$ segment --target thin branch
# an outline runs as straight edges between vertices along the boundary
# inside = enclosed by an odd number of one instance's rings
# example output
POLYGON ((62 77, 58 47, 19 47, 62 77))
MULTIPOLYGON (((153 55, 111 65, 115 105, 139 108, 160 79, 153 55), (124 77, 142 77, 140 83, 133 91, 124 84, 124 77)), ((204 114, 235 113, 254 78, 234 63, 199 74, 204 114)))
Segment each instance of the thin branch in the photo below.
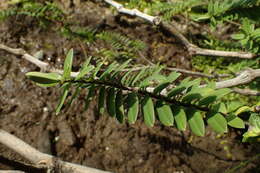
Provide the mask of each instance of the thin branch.
POLYGON ((247 84, 251 82, 255 79, 259 77, 260 77, 260 69, 248 69, 240 73, 237 77, 230 79, 222 81, 216 83, 216 87, 217 89, 222 88, 228 88, 237 86, 247 84))
POLYGON ((237 93, 244 95, 253 96, 260 96, 260 91, 258 91, 247 89, 233 88, 232 90, 237 93))
MULTIPOLYGON (((166 67, 165 70, 172 71, 180 72, 186 74, 194 76, 196 76, 210 78, 217 78, 228 77, 231 75, 227 74, 212 74, 214 75, 208 74, 197 72, 192 71, 183 69, 170 67, 166 67)), ((152 61, 148 60, 140 51, 138 53, 140 57, 150 64, 150 65, 154 66, 152 65, 155 65, 152 61)))
POLYGON ((183 69, 170 67, 166 67, 165 69, 171 71, 181 72, 182 73, 194 76, 204 77, 212 79, 215 78, 221 78, 228 77, 231 75, 227 74, 208 74, 197 72, 192 71, 183 69))
POLYGON ((158 26, 167 31, 179 39, 187 49, 188 50, 190 54, 195 55, 218 56, 225 57, 236 57, 244 59, 251 59, 256 57, 257 55, 254 54, 249 52, 243 52, 225 51, 213 50, 201 48, 189 42, 189 40, 172 24, 163 21, 157 16, 152 16, 144 13, 136 9, 128 9, 123 7, 123 5, 115 1, 111 0, 103 0, 107 3, 116 8, 118 12, 130 15, 139 17, 145 20, 154 25, 158 26))
POLYGON ((10 53, 17 55, 19 55, 23 56, 23 58, 32 63, 41 68, 41 70, 46 71, 50 69, 50 65, 49 64, 39 60, 26 52, 26 51, 20 48, 17 49, 8 47, 8 46, 1 44, 0 45, 0 49, 5 50, 10 53))
POLYGON ((43 153, 42 153, 29 145, 20 139, 1 129, 0 130, 0 143, 1 143, 12 150, 24 157, 37 166, 41 167, 50 168, 56 168, 58 167, 62 172, 81 173, 108 173, 110 172, 100 170, 93 168, 87 167, 72 163, 62 161, 50 155, 43 153))
MULTIPOLYGON (((61 74, 63 74, 63 70, 53 68, 51 65, 38 59, 35 57, 29 54, 24 50, 20 48, 12 48, 7 46, 3 44, 0 44, 0 49, 1 49, 13 54, 22 56, 22 58, 34 64, 38 67, 43 71, 55 72, 61 74)), ((78 74, 78 72, 72 72, 71 75, 72 77, 76 77, 78 74)))

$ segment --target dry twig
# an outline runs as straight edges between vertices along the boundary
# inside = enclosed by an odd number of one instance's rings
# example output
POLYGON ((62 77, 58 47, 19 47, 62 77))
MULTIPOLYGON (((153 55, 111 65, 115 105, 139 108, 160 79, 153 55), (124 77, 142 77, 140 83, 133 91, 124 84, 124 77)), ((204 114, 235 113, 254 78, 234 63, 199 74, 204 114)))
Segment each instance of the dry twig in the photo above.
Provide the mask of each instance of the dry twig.
POLYGON ((232 90, 237 93, 244 95, 253 96, 260 96, 260 91, 257 91, 249 89, 234 88, 232 90))
POLYGON ((147 21, 152 24, 162 28, 163 29, 167 31, 179 39, 187 49, 190 54, 195 55, 217 56, 226 57, 236 57, 244 59, 251 59, 256 57, 256 55, 252 53, 246 52, 223 51, 221 51, 201 48, 189 42, 187 38, 173 25, 169 23, 163 21, 158 17, 152 16, 144 13, 136 9, 131 9, 123 8, 125 7, 121 4, 115 1, 111 0, 104 0, 104 1, 117 9, 117 11, 121 13, 139 17, 147 21))
POLYGON ((50 155, 43 153, 42 153, 29 145, 13 135, 1 129, 0 130, 0 143, 1 143, 9 148, 22 156, 27 159, 38 167, 41 167, 51 169, 59 168, 62 172, 81 173, 109 173, 109 172, 96 169, 72 163, 62 161, 50 155))

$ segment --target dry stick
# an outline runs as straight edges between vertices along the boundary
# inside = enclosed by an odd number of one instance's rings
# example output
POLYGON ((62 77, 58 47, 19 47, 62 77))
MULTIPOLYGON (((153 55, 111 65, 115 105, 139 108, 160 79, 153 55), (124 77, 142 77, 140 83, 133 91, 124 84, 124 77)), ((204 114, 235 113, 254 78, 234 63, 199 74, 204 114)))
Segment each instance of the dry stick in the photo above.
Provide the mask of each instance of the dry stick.
MULTIPOLYGON (((56 69, 50 66, 51 65, 47 63, 40 60, 29 54, 24 50, 20 48, 17 48, 17 49, 9 47, 3 44, 0 44, 0 49, 1 49, 13 54, 23 56, 21 57, 28 61, 34 64, 40 68, 43 71, 55 72, 61 74, 63 74, 63 71, 59 69, 56 69)), ((72 77, 76 77, 78 74, 78 72, 72 72, 71 75, 72 77)))
POLYGON ((22 156, 37 166, 41 167, 50 168, 58 168, 62 171, 60 172, 82 173, 108 173, 110 172, 100 170, 93 168, 87 167, 72 163, 62 161, 58 159, 53 156, 43 153, 40 152, 26 143, 20 139, 1 129, 0 130, 0 143, 1 143, 22 156))
MULTIPOLYGON (((170 67, 166 67, 165 70, 172 71, 180 72, 186 74, 194 76, 204 77, 211 78, 219 78, 228 77, 231 75, 227 74, 212 74, 214 75, 208 74, 197 72, 192 71, 178 68, 170 67)), ((140 52, 138 52, 139 56, 151 65, 154 66, 155 64, 149 60, 140 52)))
POLYGON ((118 12, 130 15, 139 17, 149 22, 166 30, 179 39, 184 45, 188 50, 190 54, 195 55, 217 56, 226 57, 236 57, 244 59, 251 59, 257 56, 255 54, 247 52, 241 52, 225 51, 213 50, 201 48, 189 42, 185 36, 173 25, 169 23, 163 21, 157 16, 152 16, 144 13, 136 9, 131 9, 123 8, 125 7, 121 4, 112 0, 103 0, 107 3, 116 8, 118 12))
POLYGON ((248 89, 235 88, 231 89, 237 93, 244 95, 255 96, 260 96, 260 91, 256 91, 248 89))
MULTIPOLYGON (((216 82, 216 87, 217 89, 224 88, 228 88, 249 83, 255 79, 256 78, 260 77, 260 69, 247 69, 234 78, 222 81, 216 82)), ((5 45, 1 44, 0 45, 0 49, 1 49, 13 54, 20 55, 25 59, 39 67, 39 68, 50 72, 54 72, 58 73, 63 74, 63 71, 59 69, 52 68, 49 64, 44 62, 37 59, 31 55, 28 54, 25 50, 21 49, 17 49, 11 48, 5 45)), ((79 72, 72 72, 71 75, 72 77, 76 77, 77 76, 79 72)), ((149 88, 148 86, 147 90, 148 92, 152 92, 154 88, 149 88)))
POLYGON ((260 77, 260 69, 248 69, 240 73, 237 77, 227 80, 221 81, 216 83, 216 87, 217 89, 222 88, 236 87, 235 86, 251 83, 250 82, 259 77, 260 77))

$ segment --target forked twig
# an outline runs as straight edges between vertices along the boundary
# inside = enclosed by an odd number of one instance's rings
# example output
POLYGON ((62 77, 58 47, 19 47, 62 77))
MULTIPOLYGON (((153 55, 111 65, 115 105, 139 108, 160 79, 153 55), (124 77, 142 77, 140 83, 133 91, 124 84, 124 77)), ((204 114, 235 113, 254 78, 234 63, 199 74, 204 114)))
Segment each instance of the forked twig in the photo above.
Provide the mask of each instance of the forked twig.
POLYGON ((244 59, 251 59, 256 57, 258 55, 248 52, 243 52, 227 51, 213 50, 209 49, 201 48, 189 42, 187 38, 172 24, 163 21, 157 16, 152 16, 144 13, 136 9, 131 9, 123 8, 125 7, 121 4, 115 1, 111 0, 103 0, 107 3, 116 8, 118 12, 126 14, 133 16, 136 16, 141 18, 156 26, 160 27, 165 30, 166 30, 173 35, 179 39, 187 49, 190 54, 195 55, 217 56, 224 57, 236 57, 244 59))

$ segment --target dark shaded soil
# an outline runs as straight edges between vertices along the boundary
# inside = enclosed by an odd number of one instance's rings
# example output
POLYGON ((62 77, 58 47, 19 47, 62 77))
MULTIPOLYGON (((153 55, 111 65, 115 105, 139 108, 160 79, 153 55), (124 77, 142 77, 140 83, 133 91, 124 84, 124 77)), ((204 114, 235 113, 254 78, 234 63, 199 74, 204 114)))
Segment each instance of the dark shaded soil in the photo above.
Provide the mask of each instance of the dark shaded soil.
MULTIPOLYGON (((41 151, 54 155, 64 160, 118 173, 192 173, 216 173, 223 172, 245 160, 249 159, 259 152, 259 145, 241 144, 238 136, 240 132, 231 132, 224 136, 218 137, 212 132, 208 132, 206 137, 201 138, 193 136, 188 132, 181 133, 172 127, 164 127, 158 124, 153 128, 147 128, 140 119, 135 125, 121 124, 108 116, 97 116, 96 103, 92 102, 87 112, 83 110, 85 91, 82 92, 78 100, 69 108, 64 110, 59 117, 55 115, 54 110, 61 94, 59 88, 41 88, 35 85, 25 77, 25 72, 39 70, 35 66, 24 61, 19 57, 0 51, 0 128, 10 132, 41 151)), ((79 21, 81 26, 95 27, 105 20, 107 26, 103 29, 122 33, 131 37, 141 39, 150 46, 142 53, 153 61, 160 61, 171 66, 173 62, 178 66, 187 69, 191 68, 184 48, 173 38, 164 35, 139 19, 131 19, 132 23, 124 17, 113 17, 110 10, 107 6, 97 5, 92 2, 87 1, 79 4, 74 4, 74 8, 70 6, 63 8, 71 11, 73 19, 79 21)), ((0 42, 11 47, 22 47, 32 54, 41 49, 44 50, 45 55, 43 60, 51 63, 60 68, 64 59, 65 52, 72 47, 76 50, 75 68, 84 60, 84 51, 90 53, 95 49, 95 45, 88 46, 75 40, 68 40, 55 31, 55 27, 40 29, 33 18, 15 17, 0 23, 0 42)), ((22 169, 28 172, 40 172, 23 166, 13 161, 26 162, 20 156, 9 150, 4 146, 0 145, 0 169, 22 169)), ((239 170, 239 172, 259 172, 259 160, 239 170)))

